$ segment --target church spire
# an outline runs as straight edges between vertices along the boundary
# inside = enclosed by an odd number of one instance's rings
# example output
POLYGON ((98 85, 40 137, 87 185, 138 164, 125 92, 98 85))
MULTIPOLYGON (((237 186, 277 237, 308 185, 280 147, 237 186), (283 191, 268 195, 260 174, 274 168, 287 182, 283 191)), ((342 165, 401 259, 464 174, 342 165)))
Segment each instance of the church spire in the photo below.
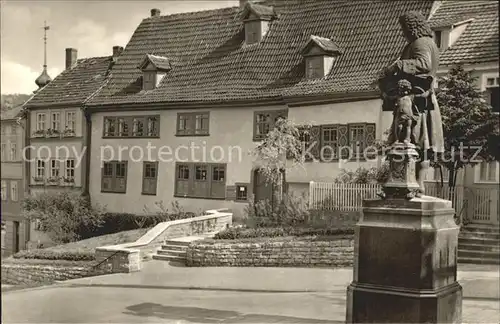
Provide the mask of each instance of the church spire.
POLYGON ((43 70, 41 74, 35 81, 35 82, 39 88, 40 89, 47 85, 52 79, 50 77, 47 72, 47 31, 51 28, 46 24, 45 20, 43 30, 44 28, 44 61, 43 70))

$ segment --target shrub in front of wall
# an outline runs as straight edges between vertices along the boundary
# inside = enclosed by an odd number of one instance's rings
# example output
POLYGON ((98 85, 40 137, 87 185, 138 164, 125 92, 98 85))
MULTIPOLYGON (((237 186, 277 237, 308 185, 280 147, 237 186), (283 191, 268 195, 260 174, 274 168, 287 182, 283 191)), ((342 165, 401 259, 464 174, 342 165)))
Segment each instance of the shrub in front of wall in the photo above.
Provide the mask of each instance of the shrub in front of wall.
POLYGON ((260 238, 258 237, 267 238, 282 237, 293 236, 297 237, 312 236, 325 236, 348 235, 354 235, 354 228, 310 228, 278 227, 273 228, 269 227, 267 228, 230 228, 217 233, 214 237, 215 240, 230 240, 250 238, 260 238))
POLYGON ((99 205, 91 206, 89 197, 75 192, 45 192, 38 195, 28 196, 22 201, 22 215, 26 218, 32 220, 38 220, 41 230, 46 233, 54 242, 61 243, 66 243, 78 240, 102 226, 104 211, 99 205))
POLYGON ((12 256, 16 259, 29 259, 52 260, 56 260, 79 261, 95 261, 95 253, 88 251, 79 251, 75 250, 71 251, 58 251, 43 249, 36 249, 34 250, 28 250, 20 251, 12 256))

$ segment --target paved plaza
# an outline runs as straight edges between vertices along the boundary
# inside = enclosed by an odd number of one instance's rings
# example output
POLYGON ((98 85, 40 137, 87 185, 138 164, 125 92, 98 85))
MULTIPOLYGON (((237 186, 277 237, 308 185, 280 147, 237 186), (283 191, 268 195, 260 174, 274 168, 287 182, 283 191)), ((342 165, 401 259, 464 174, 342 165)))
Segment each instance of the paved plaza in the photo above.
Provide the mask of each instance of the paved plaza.
MULTIPOLYGON (((165 262, 152 261, 145 264, 143 271, 129 274, 117 274, 73 280, 51 286, 16 290, 11 287, 3 287, 2 306, 2 323, 12 323, 163 323, 342 323, 345 319, 346 288, 352 278, 352 269, 262 268, 189 268, 172 266, 165 262)), ((499 268, 489 266, 461 266, 459 270, 459 280, 464 289, 463 323, 500 323, 499 268)))

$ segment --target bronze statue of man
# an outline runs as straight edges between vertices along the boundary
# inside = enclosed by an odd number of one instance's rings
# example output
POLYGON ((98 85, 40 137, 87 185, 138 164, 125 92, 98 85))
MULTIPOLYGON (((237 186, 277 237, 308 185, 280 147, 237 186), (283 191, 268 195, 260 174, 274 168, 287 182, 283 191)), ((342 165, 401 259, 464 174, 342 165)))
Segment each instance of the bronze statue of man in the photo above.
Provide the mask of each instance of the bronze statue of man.
MULTIPOLYGON (((395 62, 383 70, 379 83, 380 88, 383 93, 390 92, 390 88, 395 89, 402 80, 409 81, 412 87, 414 96, 412 96, 414 110, 411 141, 417 148, 419 157, 416 167, 416 176, 420 189, 420 194, 424 193, 424 184, 425 174, 429 166, 429 154, 441 154, 444 150, 444 144, 441 113, 436 98, 434 90, 436 86, 436 75, 439 64, 439 51, 433 39, 433 33, 423 14, 412 11, 401 16, 399 20, 403 33, 408 43, 404 48, 400 58, 395 62)), ((396 112, 398 103, 394 98, 384 97, 383 110, 388 110, 396 112)), ((399 139, 391 132, 388 143, 392 144, 399 139)), ((393 120, 393 128, 398 127, 399 121, 393 120)))

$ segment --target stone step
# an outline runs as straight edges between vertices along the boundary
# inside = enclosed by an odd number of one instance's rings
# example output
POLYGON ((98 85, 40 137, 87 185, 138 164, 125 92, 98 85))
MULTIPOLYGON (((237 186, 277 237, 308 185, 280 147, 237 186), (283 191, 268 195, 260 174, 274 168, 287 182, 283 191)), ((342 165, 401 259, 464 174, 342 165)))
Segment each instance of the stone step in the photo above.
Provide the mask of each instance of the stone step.
POLYGON ((496 225, 482 224, 471 224, 464 226, 461 231, 478 232, 485 232, 500 233, 500 226, 496 225))
POLYGON ((167 250, 161 249, 157 251, 158 256, 159 255, 167 255, 177 257, 185 257, 187 253, 185 252, 187 251, 182 251, 176 250, 178 251, 172 250, 167 250))
POLYGON ((483 245, 500 246, 500 240, 495 239, 481 238, 469 237, 465 237, 459 236, 458 243, 459 241, 459 247, 463 244, 472 244, 483 245))
POLYGON ((466 264, 464 263, 471 264, 485 264, 496 265, 500 265, 500 259, 491 259, 473 258, 469 257, 467 258, 463 257, 459 257, 458 259, 458 263, 466 264))
POLYGON ((500 247, 497 243, 497 245, 477 244, 465 243, 460 243, 459 241, 459 246, 458 248, 460 252, 460 250, 471 251, 478 251, 493 252, 500 253, 500 247))
POLYGON ((485 251, 481 251, 461 250, 459 248, 458 254, 458 258, 476 258, 487 259, 500 260, 500 254, 499 252, 485 251))
POLYGON ((190 241, 172 240, 166 240, 165 243, 165 245, 185 246, 186 248, 192 242, 190 241))
POLYGON ((178 257, 166 255, 155 254, 154 256, 153 254, 153 259, 155 260, 170 261, 174 262, 185 263, 186 260, 185 257, 178 257))
POLYGON ((499 240, 500 238, 500 233, 486 232, 480 232, 476 231, 474 232, 464 231, 466 232, 461 232, 459 235, 459 237, 470 238, 479 238, 494 239, 499 240))
POLYGON ((161 246, 161 249, 166 250, 184 251, 186 251, 188 247, 187 245, 181 245, 165 244, 161 246))

